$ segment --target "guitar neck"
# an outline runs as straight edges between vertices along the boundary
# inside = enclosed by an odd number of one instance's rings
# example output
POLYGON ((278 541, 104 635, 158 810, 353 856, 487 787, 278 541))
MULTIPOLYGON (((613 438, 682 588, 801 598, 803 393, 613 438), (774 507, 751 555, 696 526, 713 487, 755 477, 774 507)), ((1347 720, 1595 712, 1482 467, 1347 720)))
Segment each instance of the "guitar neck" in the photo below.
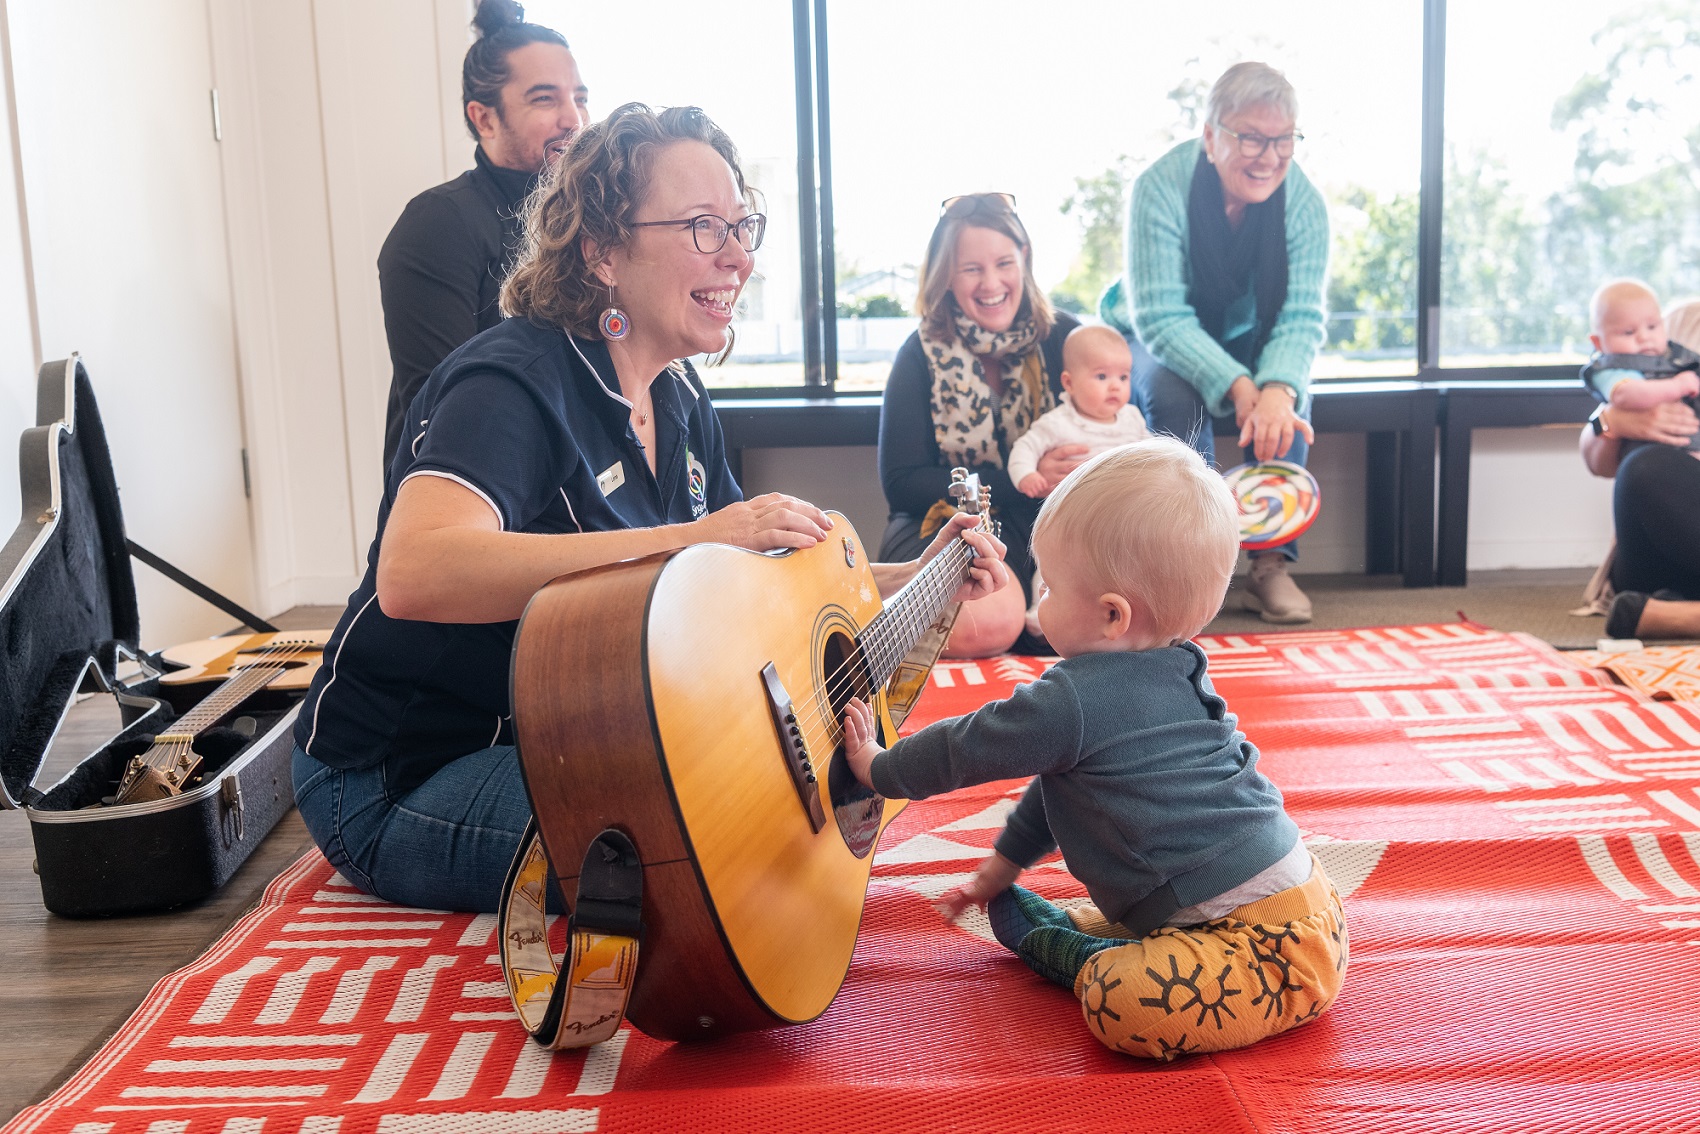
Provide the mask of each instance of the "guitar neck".
POLYGON ((967 579, 975 553, 960 537, 921 569, 916 576, 893 596, 882 611, 864 629, 859 639, 874 687, 883 687, 915 644, 950 604, 952 596, 967 579))
POLYGON ((280 663, 248 666, 227 680, 170 727, 169 734, 186 734, 193 737, 233 710, 250 696, 277 678, 287 668, 280 663))

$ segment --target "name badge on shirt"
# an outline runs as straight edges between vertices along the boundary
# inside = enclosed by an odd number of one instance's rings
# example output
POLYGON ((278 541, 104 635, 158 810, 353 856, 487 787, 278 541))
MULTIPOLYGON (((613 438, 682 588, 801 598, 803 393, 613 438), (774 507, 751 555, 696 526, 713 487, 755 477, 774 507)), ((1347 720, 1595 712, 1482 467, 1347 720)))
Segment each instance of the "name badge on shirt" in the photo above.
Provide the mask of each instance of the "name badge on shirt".
POLYGON ((623 485, 625 481, 623 462, 618 461, 597 476, 598 487, 606 497, 623 485))

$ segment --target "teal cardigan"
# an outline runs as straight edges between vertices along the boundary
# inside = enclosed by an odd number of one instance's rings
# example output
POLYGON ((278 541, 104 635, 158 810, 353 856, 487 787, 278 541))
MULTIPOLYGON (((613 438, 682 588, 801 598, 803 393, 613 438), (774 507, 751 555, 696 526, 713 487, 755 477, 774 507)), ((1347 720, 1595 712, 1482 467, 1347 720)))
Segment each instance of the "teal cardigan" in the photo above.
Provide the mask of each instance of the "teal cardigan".
MULTIPOLYGON (((1135 333, 1152 357, 1195 387, 1212 415, 1230 414, 1229 386, 1247 370, 1204 330, 1187 298, 1190 284, 1187 208, 1191 180, 1203 142, 1197 138, 1179 144, 1143 172, 1134 182, 1125 237, 1124 276, 1112 284, 1100 301, 1099 317, 1125 334, 1135 333)), ((1309 370, 1325 337, 1323 294, 1329 248, 1328 216, 1323 198, 1296 163, 1285 177, 1289 280, 1286 300, 1249 376, 1259 388, 1275 381, 1293 388, 1301 406, 1308 400, 1309 370)), ((1255 297, 1249 292, 1229 309, 1225 339, 1231 340, 1252 327, 1255 317, 1255 297)))

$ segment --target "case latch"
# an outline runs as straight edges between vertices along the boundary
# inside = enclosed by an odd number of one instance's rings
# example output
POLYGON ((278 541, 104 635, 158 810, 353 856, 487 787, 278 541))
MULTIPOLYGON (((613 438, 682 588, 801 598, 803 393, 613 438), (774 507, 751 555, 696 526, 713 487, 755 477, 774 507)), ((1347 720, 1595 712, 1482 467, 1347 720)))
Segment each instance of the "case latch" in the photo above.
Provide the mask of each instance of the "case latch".
POLYGON ((235 841, 241 842, 244 834, 244 803, 239 778, 233 774, 222 779, 220 790, 220 798, 226 809, 234 813, 235 841))

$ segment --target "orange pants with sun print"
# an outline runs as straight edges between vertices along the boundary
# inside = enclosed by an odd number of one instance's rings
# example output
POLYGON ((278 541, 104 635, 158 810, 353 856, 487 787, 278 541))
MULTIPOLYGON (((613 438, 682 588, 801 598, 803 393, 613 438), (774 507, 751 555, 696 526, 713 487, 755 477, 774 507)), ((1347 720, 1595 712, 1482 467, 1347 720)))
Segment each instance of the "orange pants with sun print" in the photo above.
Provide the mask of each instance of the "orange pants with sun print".
MULTIPOLYGON (((1090 1032, 1108 1047, 1132 1055, 1170 1061, 1182 1055, 1242 1047, 1313 1020, 1332 1004, 1342 985, 1348 960, 1348 939, 1342 905, 1320 862, 1314 861, 1313 873, 1305 883, 1240 907, 1224 917, 1198 926, 1161 929, 1146 937, 1093 953, 1075 976, 1074 989, 1090 1032)), ((1069 912, 1079 931, 1102 937, 1120 936, 1092 906, 1069 912)))

